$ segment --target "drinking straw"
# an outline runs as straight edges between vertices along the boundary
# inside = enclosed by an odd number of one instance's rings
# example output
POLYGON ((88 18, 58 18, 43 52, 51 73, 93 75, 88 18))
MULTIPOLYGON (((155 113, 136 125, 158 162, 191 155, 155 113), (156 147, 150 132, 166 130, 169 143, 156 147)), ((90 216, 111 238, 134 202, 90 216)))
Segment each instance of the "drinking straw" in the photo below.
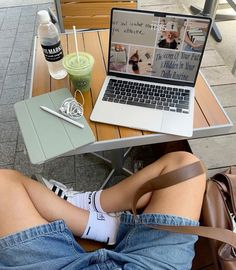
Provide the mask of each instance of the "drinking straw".
POLYGON ((76 50, 78 65, 79 63, 79 53, 77 39, 76 32, 76 28, 77 27, 73 26, 74 37, 76 50))

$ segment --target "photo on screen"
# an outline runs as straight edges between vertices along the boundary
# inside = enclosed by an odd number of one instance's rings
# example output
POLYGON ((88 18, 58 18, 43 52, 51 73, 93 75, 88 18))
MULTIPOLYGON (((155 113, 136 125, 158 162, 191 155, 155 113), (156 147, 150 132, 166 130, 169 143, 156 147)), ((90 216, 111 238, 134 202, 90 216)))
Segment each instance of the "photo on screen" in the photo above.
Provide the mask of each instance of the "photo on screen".
POLYGON ((133 74, 151 75, 152 73, 152 67, 151 69, 152 63, 153 53, 154 49, 153 48, 137 46, 130 46, 129 56, 128 59, 128 63, 127 72, 133 74))
POLYGON ((127 63, 127 57, 128 47, 127 45, 114 43, 111 47, 110 58, 110 69, 114 71, 124 72, 126 71, 127 63))
POLYGON ((185 35, 184 42, 183 50, 193 52, 201 52, 203 49, 204 44, 206 39, 208 27, 208 23, 204 22, 205 21, 188 20, 188 23, 185 35))
POLYGON ((160 28, 159 26, 160 31, 158 31, 157 36, 157 47, 161 48, 178 50, 182 48, 181 47, 185 30, 186 24, 186 20, 185 20, 181 18, 165 17, 166 18, 160 18, 160 28))

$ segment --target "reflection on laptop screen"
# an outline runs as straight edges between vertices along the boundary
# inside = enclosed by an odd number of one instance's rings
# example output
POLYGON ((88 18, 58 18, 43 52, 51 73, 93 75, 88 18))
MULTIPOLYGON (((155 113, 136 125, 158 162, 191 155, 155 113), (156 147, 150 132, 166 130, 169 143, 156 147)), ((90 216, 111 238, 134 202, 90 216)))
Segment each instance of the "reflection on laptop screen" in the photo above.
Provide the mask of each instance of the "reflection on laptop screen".
POLYGON ((130 12, 123 10, 113 10, 112 26, 111 31, 109 67, 109 71, 123 74, 140 76, 184 82, 194 83, 199 67, 207 36, 210 23, 209 19, 179 16, 177 15, 159 14, 140 12, 130 12))

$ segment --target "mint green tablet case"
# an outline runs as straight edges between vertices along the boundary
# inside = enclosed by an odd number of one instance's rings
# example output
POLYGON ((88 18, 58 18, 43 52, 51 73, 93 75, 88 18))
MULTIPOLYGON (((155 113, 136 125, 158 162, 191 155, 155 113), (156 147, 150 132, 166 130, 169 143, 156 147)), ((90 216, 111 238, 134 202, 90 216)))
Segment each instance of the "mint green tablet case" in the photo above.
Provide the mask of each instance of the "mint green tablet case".
POLYGON ((45 106, 55 111, 59 112, 59 109, 62 103, 66 98, 71 97, 71 94, 69 90, 64 88, 55 91, 18 102, 14 106, 15 111, 31 163, 35 164, 39 164, 51 159, 55 158, 61 155, 95 141, 95 138, 92 131, 83 115, 82 117, 77 121, 85 125, 84 130, 41 109, 40 106, 45 106))

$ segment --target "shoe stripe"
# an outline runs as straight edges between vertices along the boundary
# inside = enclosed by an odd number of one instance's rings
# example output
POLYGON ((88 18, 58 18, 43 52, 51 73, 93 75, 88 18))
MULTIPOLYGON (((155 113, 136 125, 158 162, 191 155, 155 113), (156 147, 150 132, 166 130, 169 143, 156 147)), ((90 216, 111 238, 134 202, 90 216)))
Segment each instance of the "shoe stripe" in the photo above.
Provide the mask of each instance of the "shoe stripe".
POLYGON ((53 185, 53 187, 51 189, 56 195, 64 199, 65 200, 69 199, 68 198, 65 194, 64 196, 64 191, 62 189, 55 185, 53 185))
MULTIPOLYGON (((56 195, 62 198, 63 198, 63 190, 59 188, 55 185, 53 185, 52 190, 56 195), (58 189, 58 193, 57 191, 58 189)), ((67 200, 67 197, 66 198, 67 200)))
POLYGON ((96 212, 99 212, 96 206, 95 199, 95 198, 97 194, 96 190, 93 195, 93 206, 96 212))
POLYGON ((60 188, 57 195, 60 197, 62 197, 63 190, 61 189, 60 188))
POLYGON ((52 189, 50 189, 54 192, 56 192, 57 188, 57 186, 53 185, 52 189))

